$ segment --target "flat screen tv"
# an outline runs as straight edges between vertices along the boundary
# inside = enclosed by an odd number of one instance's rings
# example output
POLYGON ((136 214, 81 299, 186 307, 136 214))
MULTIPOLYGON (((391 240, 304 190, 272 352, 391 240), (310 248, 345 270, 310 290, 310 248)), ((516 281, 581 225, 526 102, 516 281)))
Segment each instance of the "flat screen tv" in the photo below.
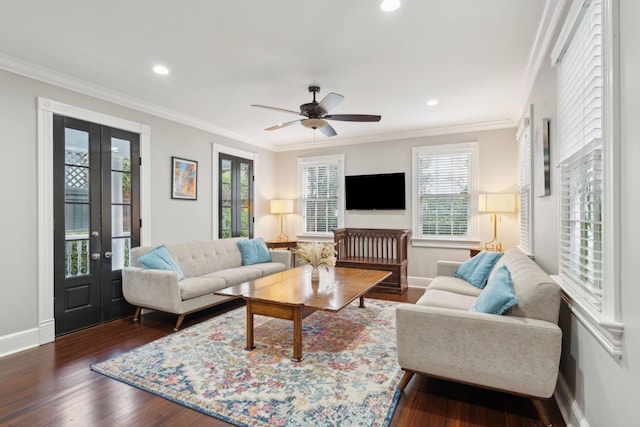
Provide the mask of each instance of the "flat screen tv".
POLYGON ((389 173, 387 174, 357 175, 345 176, 345 190, 346 210, 405 210, 405 173, 389 173))

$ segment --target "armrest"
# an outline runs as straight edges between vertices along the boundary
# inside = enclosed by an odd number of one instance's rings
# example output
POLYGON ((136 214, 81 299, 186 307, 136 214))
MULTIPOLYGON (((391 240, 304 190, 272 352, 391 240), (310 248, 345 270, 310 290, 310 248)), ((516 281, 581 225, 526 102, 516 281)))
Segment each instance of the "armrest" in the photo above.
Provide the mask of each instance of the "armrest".
POLYGON ((397 343, 399 364, 402 368, 447 379, 538 397, 548 398, 553 394, 556 384, 559 366, 562 333, 558 325, 545 321, 512 316, 496 315, 444 308, 405 304, 400 304, 397 309, 397 343))
POLYGON ((453 277, 456 270, 458 266, 462 264, 461 262, 451 261, 444 261, 438 260, 436 263, 436 276, 449 276, 453 277))
POLYGON ((180 313, 182 303, 177 272, 173 271, 151 269, 147 269, 136 267, 127 267, 122 270, 122 285, 124 297, 130 304, 147 308, 176 313, 180 313))
POLYGON ((291 269, 291 260, 292 256, 291 251, 287 250, 270 250, 269 251, 273 262, 276 262, 284 264, 286 269, 291 269))

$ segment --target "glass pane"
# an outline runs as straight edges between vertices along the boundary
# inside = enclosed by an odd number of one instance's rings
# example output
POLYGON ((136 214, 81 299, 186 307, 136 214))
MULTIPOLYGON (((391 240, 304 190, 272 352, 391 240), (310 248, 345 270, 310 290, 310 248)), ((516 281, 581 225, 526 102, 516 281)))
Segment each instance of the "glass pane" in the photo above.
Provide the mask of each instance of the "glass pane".
POLYGON ((66 166, 65 169, 65 202, 89 202, 89 169, 84 167, 66 166))
POLYGON ((87 204, 77 204, 67 203, 65 206, 65 229, 66 239, 69 240, 82 238, 86 238, 89 234, 90 220, 90 206, 87 204))
POLYGON ((120 270, 125 267, 129 267, 129 260, 131 245, 131 238, 117 238, 112 240, 112 271, 120 270))
POLYGON ((227 184, 232 182, 232 176, 231 171, 232 161, 223 159, 221 163, 221 167, 220 178, 222 183, 227 183, 227 184))
POLYGON ((90 242, 87 240, 77 240, 73 241, 67 241, 65 245, 65 277, 71 277, 81 275, 90 274, 90 269, 89 257, 90 251, 90 242))
POLYGON ((113 171, 111 174, 111 190, 112 198, 111 202, 121 204, 127 204, 131 203, 131 174, 127 172, 117 172, 113 171))
POLYGON ((127 205, 112 205, 112 237, 125 237, 131 235, 131 207, 127 205))
POLYGON ((69 165, 89 166, 89 136, 88 132, 69 128, 65 128, 65 163, 69 165))
POLYGON ((131 171, 131 166, 130 141, 116 138, 111 138, 111 169, 118 171, 131 171))

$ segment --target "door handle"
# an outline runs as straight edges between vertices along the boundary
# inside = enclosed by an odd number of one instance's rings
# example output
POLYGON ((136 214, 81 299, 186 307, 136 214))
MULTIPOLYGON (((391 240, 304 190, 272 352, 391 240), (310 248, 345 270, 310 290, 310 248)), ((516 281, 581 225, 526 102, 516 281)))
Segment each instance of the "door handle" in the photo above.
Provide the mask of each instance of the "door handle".
POLYGON ((112 257, 113 253, 109 251, 108 251, 104 253, 104 257, 108 259, 112 257))
POLYGON ((101 257, 100 253, 92 253, 91 256, 92 259, 95 260, 99 260, 101 257))

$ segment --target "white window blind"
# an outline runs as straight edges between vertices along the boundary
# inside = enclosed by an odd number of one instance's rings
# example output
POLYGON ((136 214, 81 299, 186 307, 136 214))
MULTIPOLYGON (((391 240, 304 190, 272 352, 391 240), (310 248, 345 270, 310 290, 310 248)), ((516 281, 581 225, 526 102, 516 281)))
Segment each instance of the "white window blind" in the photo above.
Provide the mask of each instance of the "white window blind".
POLYGON ((475 158, 473 144, 457 144, 452 146, 441 146, 423 147, 418 149, 416 163, 417 187, 417 229, 413 234, 419 238, 436 239, 450 239, 469 240, 473 238, 475 233, 471 222, 474 189, 473 185, 475 181, 473 175, 475 158))
POLYGON ((518 189, 519 205, 519 247, 524 253, 533 254, 532 227, 532 161, 532 113, 530 116, 523 119, 517 133, 517 138, 519 145, 519 185, 518 189))
POLYGON ((342 195, 342 182, 344 178, 340 158, 320 158, 318 159, 305 159, 300 163, 302 192, 302 213, 305 233, 330 233, 341 225, 342 195))
POLYGON ((603 96, 601 23, 602 19, 601 0, 586 1, 578 15, 573 32, 558 66, 558 105, 560 174, 559 273, 563 280, 568 281, 581 294, 582 298, 598 311, 602 309, 603 287, 603 181, 602 100, 603 96))

